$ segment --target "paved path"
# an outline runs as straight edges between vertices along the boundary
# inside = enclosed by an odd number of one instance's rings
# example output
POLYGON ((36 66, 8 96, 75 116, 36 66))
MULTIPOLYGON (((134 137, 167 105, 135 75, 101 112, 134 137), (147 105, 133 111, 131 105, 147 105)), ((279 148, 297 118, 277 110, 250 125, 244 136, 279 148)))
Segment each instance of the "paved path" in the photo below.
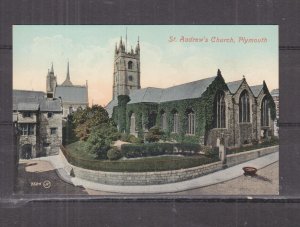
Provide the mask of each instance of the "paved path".
POLYGON ((181 182, 160 185, 142 186, 125 186, 107 185, 88 181, 74 177, 70 177, 63 169, 63 164, 61 161, 59 156, 52 156, 40 158, 37 160, 45 160, 50 162, 56 170, 61 179, 67 182, 71 183, 76 186, 82 186, 88 190, 90 189, 104 192, 108 192, 126 194, 142 194, 149 193, 151 194, 156 193, 160 194, 165 193, 171 193, 189 190, 208 186, 213 185, 227 181, 231 180, 240 176, 243 176, 243 172, 242 168, 245 166, 252 166, 260 169, 278 161, 278 152, 273 153, 241 164, 216 172, 197 178, 181 182))

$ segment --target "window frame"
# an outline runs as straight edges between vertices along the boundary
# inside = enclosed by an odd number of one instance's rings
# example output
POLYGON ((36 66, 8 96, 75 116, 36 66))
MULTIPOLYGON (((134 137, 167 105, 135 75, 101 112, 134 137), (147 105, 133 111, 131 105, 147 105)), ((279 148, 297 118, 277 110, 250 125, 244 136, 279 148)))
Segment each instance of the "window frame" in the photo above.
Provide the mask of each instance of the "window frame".
POLYGON ((239 100, 239 123, 251 123, 251 116, 250 118, 251 110, 250 99, 249 92, 247 90, 243 90, 240 95, 239 100))

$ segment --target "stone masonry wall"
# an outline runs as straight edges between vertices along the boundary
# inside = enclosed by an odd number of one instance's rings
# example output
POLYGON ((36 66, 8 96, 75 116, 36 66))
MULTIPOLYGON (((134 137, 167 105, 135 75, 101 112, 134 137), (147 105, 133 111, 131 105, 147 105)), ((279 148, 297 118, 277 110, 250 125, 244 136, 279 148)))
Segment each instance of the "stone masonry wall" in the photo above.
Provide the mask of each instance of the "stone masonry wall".
MULTIPOLYGON (((95 182, 103 184, 116 185, 150 185, 171 183, 183 181, 201 176, 206 175, 213 172, 218 171, 223 169, 223 165, 220 161, 202 166, 185 169, 175 170, 171 171, 151 172, 138 173, 118 172, 108 172, 89 170, 74 166, 68 163, 61 150, 59 154, 60 155, 65 165, 64 169, 70 174, 75 175, 75 177, 83 179, 89 181, 95 182)), ((271 147, 255 150, 227 156, 227 161, 229 166, 236 165, 252 159, 278 151, 278 146, 271 147)))

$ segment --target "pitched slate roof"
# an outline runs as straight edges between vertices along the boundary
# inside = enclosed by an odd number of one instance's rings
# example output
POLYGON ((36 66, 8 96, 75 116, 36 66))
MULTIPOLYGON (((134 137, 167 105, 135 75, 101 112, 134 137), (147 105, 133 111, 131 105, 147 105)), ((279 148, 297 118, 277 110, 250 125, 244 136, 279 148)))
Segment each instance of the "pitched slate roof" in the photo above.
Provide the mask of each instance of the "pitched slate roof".
POLYGON ((13 90, 13 110, 36 111, 37 109, 38 111, 40 101, 45 98, 45 93, 41 91, 37 91, 17 90, 13 90))
POLYGON ((273 96, 279 96, 279 89, 273 89, 270 94, 273 96))
MULTIPOLYGON (((215 80, 216 76, 212 77, 187 83, 167 88, 158 88, 150 87, 136 90, 132 90, 130 94, 129 93, 130 100, 128 104, 139 103, 158 103, 171 101, 188 99, 199 98, 205 91, 210 84, 215 80)), ((105 108, 111 118, 112 115, 113 107, 118 105, 118 100, 112 100, 105 108)))
POLYGON ((259 97, 258 96, 263 88, 263 85, 253 85, 255 86, 250 86, 250 88, 253 93, 255 97, 259 97))
POLYGON ((51 100, 47 99, 43 99, 40 104, 40 111, 45 112, 58 112, 62 111, 62 108, 60 99, 55 99, 51 100))
POLYGON ((20 111, 37 111, 39 108, 39 103, 28 103, 20 102, 22 103, 18 103, 17 106, 17 110, 20 111))
POLYGON ((60 100, 57 100, 47 99, 44 92, 36 91, 17 90, 13 90, 13 110, 18 111, 38 111, 39 109, 42 111, 62 111, 60 100))
POLYGON ((237 80, 239 81, 235 81, 229 82, 228 81, 227 86, 229 90, 232 94, 236 93, 241 84, 242 84, 243 80, 237 80))
POLYGON ((118 105, 118 100, 116 99, 111 100, 105 107, 104 107, 108 113, 110 118, 111 116, 112 118, 113 108, 118 105))
POLYGON ((188 99, 199 98, 205 91, 210 84, 215 80, 216 76, 215 76, 213 77, 212 77, 187 83, 171 87, 164 89, 161 97, 160 102, 166 102, 171 101, 188 99))
POLYGON ((56 87, 54 91, 54 97, 57 98, 61 98, 63 103, 73 103, 88 104, 88 99, 87 94, 88 96, 87 87, 83 86, 56 86, 56 87))
POLYGON ((139 103, 156 103, 160 102, 161 96, 163 92, 163 89, 159 88, 150 87, 146 88, 145 88, 131 91, 129 97, 130 95, 130 100, 128 104, 139 103))

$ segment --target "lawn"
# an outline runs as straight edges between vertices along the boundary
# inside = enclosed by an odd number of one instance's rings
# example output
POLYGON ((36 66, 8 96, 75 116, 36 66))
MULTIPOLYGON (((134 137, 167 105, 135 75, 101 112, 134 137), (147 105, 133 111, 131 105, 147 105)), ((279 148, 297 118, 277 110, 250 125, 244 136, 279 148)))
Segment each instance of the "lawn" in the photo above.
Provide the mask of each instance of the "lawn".
POLYGON ((136 159, 129 159, 113 161, 107 160, 97 160, 94 155, 89 154, 83 151, 84 142, 79 141, 72 144, 68 145, 64 151, 64 153, 70 163, 76 166, 88 169, 95 170, 113 172, 144 172, 157 171, 174 170, 194 167, 210 163, 217 161, 217 159, 208 157, 202 155, 186 156, 178 156, 174 155, 149 157, 145 157, 136 159))

